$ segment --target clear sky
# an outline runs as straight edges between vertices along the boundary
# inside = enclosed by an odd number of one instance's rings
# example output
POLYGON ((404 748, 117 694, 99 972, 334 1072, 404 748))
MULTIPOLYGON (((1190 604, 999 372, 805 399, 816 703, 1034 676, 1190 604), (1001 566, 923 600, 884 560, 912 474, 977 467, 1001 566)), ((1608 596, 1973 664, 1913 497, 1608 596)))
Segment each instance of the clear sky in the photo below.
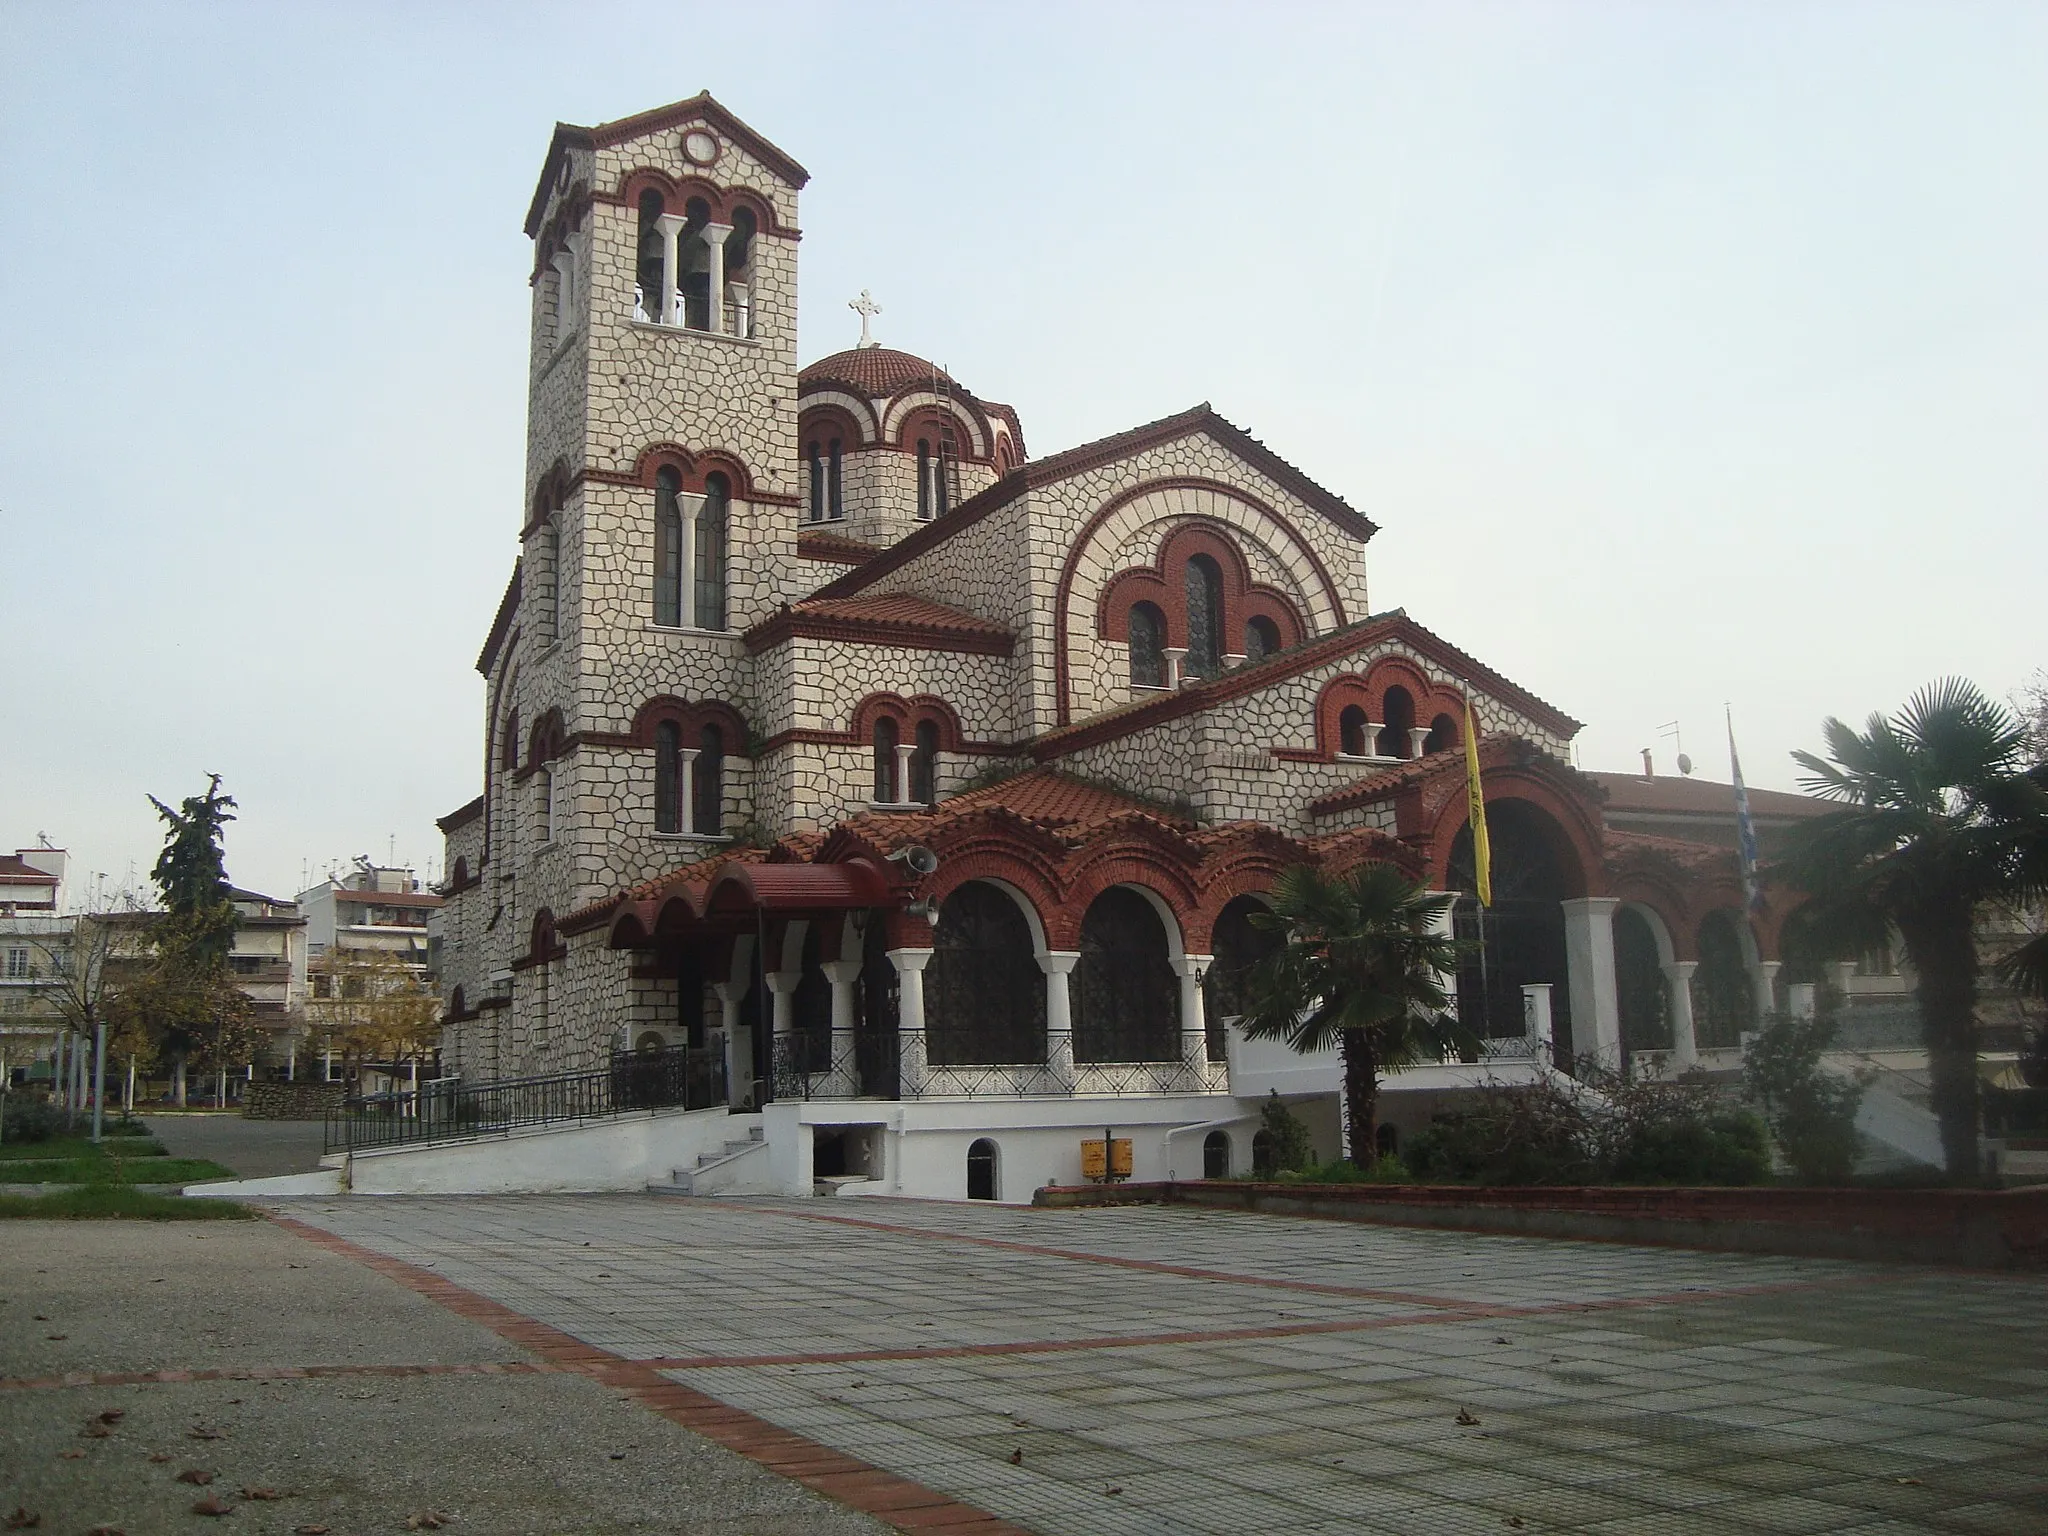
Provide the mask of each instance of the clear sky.
POLYGON ((802 209, 803 358, 843 348, 858 332, 845 304, 865 286, 884 307, 876 333, 1018 409, 1036 455, 1207 401, 1375 519, 1372 602, 1410 615, 1584 721, 1580 765, 1625 770, 1674 718, 1703 774, 1726 778, 1722 701, 1732 701, 1749 781, 1787 789, 1824 716, 1892 708, 1929 678, 1960 671, 2002 695, 2045 661, 2038 599, 2048 561, 2048 7, 2037 3, 1187 4, 101 4, 5 0, 0 35, 0 848, 47 834, 113 883, 148 868, 160 839, 145 794, 181 798, 218 770, 243 807, 228 847, 237 882, 282 893, 355 853, 438 860, 434 820, 480 787, 480 681, 471 667, 517 550, 530 252, 520 225, 553 123, 609 120, 707 89, 812 170, 802 209))

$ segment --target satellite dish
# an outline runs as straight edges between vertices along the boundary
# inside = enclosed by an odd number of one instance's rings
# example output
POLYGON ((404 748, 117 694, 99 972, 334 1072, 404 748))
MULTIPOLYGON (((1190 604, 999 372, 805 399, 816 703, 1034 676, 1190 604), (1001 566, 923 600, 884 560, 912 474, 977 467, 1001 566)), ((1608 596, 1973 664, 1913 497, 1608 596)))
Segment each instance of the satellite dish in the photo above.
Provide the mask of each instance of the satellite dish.
POLYGON ((1680 753, 1677 758, 1677 765, 1682 775, 1690 775, 1693 770, 1693 763, 1689 755, 1680 753))

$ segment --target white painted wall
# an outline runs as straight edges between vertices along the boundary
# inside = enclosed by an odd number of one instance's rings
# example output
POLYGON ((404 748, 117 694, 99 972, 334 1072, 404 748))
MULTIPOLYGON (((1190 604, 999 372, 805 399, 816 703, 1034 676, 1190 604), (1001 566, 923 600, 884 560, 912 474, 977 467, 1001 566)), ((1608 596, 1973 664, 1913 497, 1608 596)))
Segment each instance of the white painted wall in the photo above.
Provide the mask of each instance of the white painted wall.
POLYGON ((356 1153, 349 1160, 346 1183, 354 1194, 483 1194, 642 1191, 650 1181, 667 1181, 674 1169, 695 1167, 698 1157, 719 1152, 728 1141, 744 1140, 759 1118, 714 1109, 682 1113, 660 1112, 624 1117, 572 1128, 540 1128, 528 1133, 468 1143, 356 1153))

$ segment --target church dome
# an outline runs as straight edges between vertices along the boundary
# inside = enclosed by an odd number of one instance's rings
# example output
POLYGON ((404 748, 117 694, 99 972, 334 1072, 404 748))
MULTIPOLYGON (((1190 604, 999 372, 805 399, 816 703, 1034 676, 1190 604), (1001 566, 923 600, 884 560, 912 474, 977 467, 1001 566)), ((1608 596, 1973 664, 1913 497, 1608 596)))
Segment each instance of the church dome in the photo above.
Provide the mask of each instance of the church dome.
POLYGON ((950 376, 935 364, 905 352, 881 346, 857 347, 825 357, 803 368, 799 376, 800 387, 829 382, 845 385, 871 399, 888 399, 904 389, 922 383, 929 388, 935 377, 957 386, 950 376))

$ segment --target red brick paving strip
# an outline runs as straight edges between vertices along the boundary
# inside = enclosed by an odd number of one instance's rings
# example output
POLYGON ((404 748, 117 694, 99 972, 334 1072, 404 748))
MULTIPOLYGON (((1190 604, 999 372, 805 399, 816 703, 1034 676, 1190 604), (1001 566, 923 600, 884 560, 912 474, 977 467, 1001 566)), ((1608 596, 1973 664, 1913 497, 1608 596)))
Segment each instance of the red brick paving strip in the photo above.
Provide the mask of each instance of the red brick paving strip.
POLYGON ((644 1407, 777 1473, 903 1531, 961 1533, 965 1536, 1031 1536, 1027 1531, 956 1499, 844 1455, 661 1376, 654 1365, 626 1359, 517 1312, 420 1267, 367 1249, 316 1227, 273 1213, 270 1220, 308 1241, 363 1264, 561 1367, 586 1375, 629 1396, 644 1407))

